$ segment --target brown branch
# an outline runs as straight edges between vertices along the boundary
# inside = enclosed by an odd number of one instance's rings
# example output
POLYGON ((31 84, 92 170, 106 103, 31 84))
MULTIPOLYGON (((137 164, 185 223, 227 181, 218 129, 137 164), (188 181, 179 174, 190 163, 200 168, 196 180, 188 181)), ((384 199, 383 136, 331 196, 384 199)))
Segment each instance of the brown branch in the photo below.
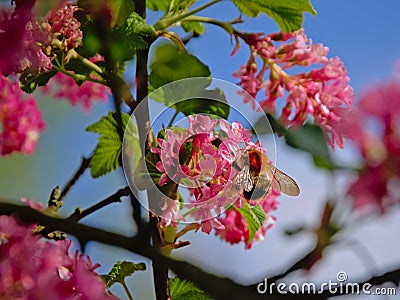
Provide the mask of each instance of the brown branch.
MULTIPOLYGON (((148 63, 149 48, 138 50, 136 54, 136 97, 138 105, 148 97, 148 71, 147 67, 148 63)), ((170 299, 168 273, 168 266, 158 260, 153 260, 153 276, 156 298, 158 300, 166 300, 170 299)), ((138 126, 138 130, 142 154, 143 156, 146 152, 145 146, 147 138, 147 124, 149 120, 149 112, 147 103, 143 103, 135 114, 138 126)), ((159 225, 159 219, 149 211, 149 216, 152 235, 152 241, 157 250, 161 249, 164 245, 163 237, 159 225)), ((146 19, 146 0, 134 0, 135 8, 135 12, 144 19, 146 19)), ((148 199, 152 199, 151 191, 147 191, 147 195, 148 199)), ((154 40, 148 40, 149 47, 153 41, 154 40)))
MULTIPOLYGON (((128 237, 95 228, 77 223, 71 220, 56 218, 46 215, 29 207, 6 203, 0 203, 0 214, 10 215, 15 214, 23 221, 29 223, 40 223, 54 231, 59 230, 73 235, 80 240, 87 241, 94 241, 122 248, 133 252, 171 268, 180 278, 188 280, 194 283, 215 299, 230 299, 235 300, 250 299, 254 300, 261 299, 325 299, 329 297, 342 295, 338 292, 333 295, 327 290, 320 294, 315 295, 309 294, 269 294, 261 295, 257 293, 256 289, 243 286, 236 283, 229 279, 220 277, 210 274, 191 264, 164 256, 156 249, 149 244, 150 228, 146 226, 134 237, 128 237)), ((361 287, 365 283, 369 283, 372 285, 379 285, 387 282, 391 282, 398 286, 400 279, 400 265, 399 267, 380 276, 375 276, 363 281, 358 281, 361 287)))
POLYGON ((115 108, 116 112, 116 120, 118 125, 117 130, 119 135, 122 143, 125 129, 123 125, 121 112, 121 108, 120 106, 122 102, 121 91, 119 87, 119 78, 117 72, 116 63, 112 54, 111 45, 112 42, 111 29, 107 23, 102 19, 98 19, 96 22, 98 26, 98 35, 102 40, 102 53, 104 57, 105 67, 105 72, 104 76, 106 79, 107 83, 111 90, 113 98, 115 108))
POLYGON ((66 195, 76 183, 90 165, 91 157, 92 156, 88 157, 90 158, 82 157, 80 166, 72 177, 62 190, 59 199, 58 197, 58 201, 62 201, 63 199, 66 195))
POLYGON ((269 284, 273 283, 283 278, 289 274, 295 271, 300 270, 308 270, 312 268, 314 264, 315 264, 322 259, 324 251, 326 248, 333 244, 333 237, 340 231, 341 227, 337 227, 333 221, 332 218, 334 207, 329 201, 327 201, 322 212, 319 226, 313 230, 317 238, 317 240, 313 249, 302 257, 290 267, 285 271, 281 273, 271 277, 267 276, 269 284))
POLYGON ((102 230, 78 223, 72 220, 56 218, 43 214, 26 206, 4 203, 0 203, 0 214, 10 215, 15 214, 23 221, 29 223, 39 223, 53 231, 58 230, 74 235, 78 240, 86 242, 90 241, 94 241, 122 248, 133 252, 153 260, 160 264, 171 268, 176 274, 182 278, 193 282, 216 299, 257 299, 257 293, 236 283, 229 279, 217 277, 203 271, 199 268, 182 261, 178 261, 162 255, 159 250, 151 246, 149 242, 150 230, 149 226, 145 226, 135 237, 128 237, 102 230))
POLYGON ((315 246, 315 248, 308 253, 302 257, 290 267, 285 271, 279 274, 269 277, 268 278, 268 283, 273 283, 285 277, 289 274, 296 271, 300 270, 309 269, 317 260, 321 259, 322 255, 322 251, 319 247, 315 246))

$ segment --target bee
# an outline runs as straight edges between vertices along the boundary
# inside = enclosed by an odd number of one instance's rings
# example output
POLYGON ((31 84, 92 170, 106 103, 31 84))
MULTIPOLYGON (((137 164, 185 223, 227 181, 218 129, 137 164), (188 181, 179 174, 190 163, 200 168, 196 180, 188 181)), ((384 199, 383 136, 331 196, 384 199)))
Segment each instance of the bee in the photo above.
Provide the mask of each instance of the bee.
POLYGON ((243 191, 244 198, 248 200, 261 200, 270 192, 273 184, 276 190, 291 196, 296 196, 300 194, 300 189, 294 179, 277 168, 272 164, 264 153, 254 149, 246 150, 244 151, 246 152, 231 164, 238 172, 233 181, 234 190, 239 191, 243 191))

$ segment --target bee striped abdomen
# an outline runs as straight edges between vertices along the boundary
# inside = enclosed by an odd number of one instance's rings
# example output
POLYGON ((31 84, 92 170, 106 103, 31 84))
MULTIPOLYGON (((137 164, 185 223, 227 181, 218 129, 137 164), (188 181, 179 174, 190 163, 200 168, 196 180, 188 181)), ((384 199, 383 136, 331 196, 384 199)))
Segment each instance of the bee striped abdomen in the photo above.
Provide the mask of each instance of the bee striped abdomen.
POLYGON ((249 191, 243 190, 243 195, 245 199, 250 200, 259 200, 264 198, 269 192, 271 188, 271 183, 267 176, 262 176, 264 175, 258 176, 253 174, 251 175, 253 183, 252 187, 249 191))

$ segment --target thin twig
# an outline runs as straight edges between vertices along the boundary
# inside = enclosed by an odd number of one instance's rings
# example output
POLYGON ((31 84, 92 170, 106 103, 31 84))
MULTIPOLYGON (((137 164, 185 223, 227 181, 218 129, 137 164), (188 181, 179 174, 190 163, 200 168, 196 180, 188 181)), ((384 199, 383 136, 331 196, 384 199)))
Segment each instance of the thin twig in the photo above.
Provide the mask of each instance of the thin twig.
POLYGON ((129 289, 124 280, 121 283, 122 287, 123 286, 125 293, 126 293, 129 300, 134 300, 133 296, 132 295, 129 290, 129 289))
POLYGON ((285 271, 272 277, 268 277, 268 283, 271 284, 293 272, 299 270, 308 270, 316 263, 322 258, 324 250, 328 247, 334 243, 333 238, 340 229, 339 227, 334 230, 332 228, 332 216, 334 211, 334 207, 330 201, 327 201, 324 207, 319 226, 314 230, 317 240, 313 249, 308 253, 301 258, 285 271))
POLYGON ((182 38, 182 41, 184 45, 186 45, 192 40, 201 36, 199 34, 195 32, 192 32, 190 33, 186 36, 182 38))
POLYGON ((82 212, 81 210, 77 208, 74 213, 70 215, 67 219, 73 220, 76 222, 93 213, 110 204, 118 202, 121 202, 121 197, 128 196, 131 194, 129 187, 126 187, 119 190, 115 193, 107 198, 84 210, 82 212))
POLYGON ((82 157, 80 166, 72 177, 62 190, 60 196, 58 200, 61 201, 76 183, 90 165, 90 163, 92 156, 88 157, 90 158, 82 157))
MULTIPOLYGON (((130 192, 131 205, 133 209, 132 216, 136 224, 138 231, 142 230, 143 226, 144 228, 144 223, 142 217, 141 209, 141 205, 137 198, 136 199, 135 193, 131 192, 133 191, 131 189, 130 192)), ((134 188, 134 186, 130 186, 133 188, 134 188)))
POLYGON ((175 110, 175 111, 169 122, 167 126, 167 128, 172 127, 174 121, 179 113, 179 110, 175 110))

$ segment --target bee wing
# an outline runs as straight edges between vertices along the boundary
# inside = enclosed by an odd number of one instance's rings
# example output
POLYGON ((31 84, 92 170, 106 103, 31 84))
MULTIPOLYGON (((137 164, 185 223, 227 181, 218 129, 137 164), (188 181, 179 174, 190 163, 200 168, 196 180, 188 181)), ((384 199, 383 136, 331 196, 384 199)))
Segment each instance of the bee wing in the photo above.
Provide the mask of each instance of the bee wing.
POLYGON ((249 193, 252 189, 254 185, 254 180, 252 176, 250 175, 249 166, 245 165, 237 174, 234 180, 234 184, 235 190, 240 191, 244 190, 249 193))
POLYGON ((295 180, 288 175, 271 165, 271 169, 273 170, 273 174, 276 184, 275 186, 279 189, 278 190, 290 196, 298 196, 300 192, 300 190, 295 180))

